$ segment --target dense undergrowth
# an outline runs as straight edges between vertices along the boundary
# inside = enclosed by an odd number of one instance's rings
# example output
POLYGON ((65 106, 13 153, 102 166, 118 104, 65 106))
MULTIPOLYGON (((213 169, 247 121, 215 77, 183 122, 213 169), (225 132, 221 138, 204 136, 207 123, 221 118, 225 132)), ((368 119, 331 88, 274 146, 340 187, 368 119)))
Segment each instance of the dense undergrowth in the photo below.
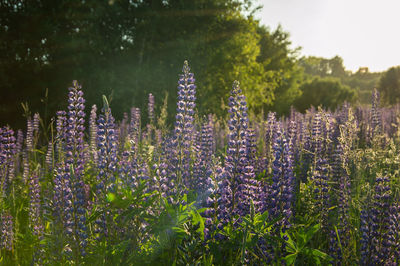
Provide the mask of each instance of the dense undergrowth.
POLYGON ((278 119, 273 113, 249 119, 246 101, 238 82, 234 81, 229 102, 229 116, 227 122, 214 116, 198 117, 195 110, 196 90, 193 76, 186 61, 178 83, 178 96, 176 120, 173 131, 167 130, 165 105, 158 116, 154 110, 154 96, 150 94, 148 101, 148 124, 141 125, 141 110, 133 107, 121 122, 115 122, 106 97, 100 111, 94 105, 87 120, 83 92, 75 80, 68 92, 68 109, 59 111, 49 127, 45 127, 37 113, 27 120, 27 132, 3 126, 0 131, 0 264, 9 265, 269 265, 398 265, 400 261, 400 220, 399 183, 400 113, 398 108, 384 109, 379 107, 379 94, 374 91, 371 108, 353 108, 345 104, 335 112, 312 109, 303 114, 292 111, 289 117, 278 119))

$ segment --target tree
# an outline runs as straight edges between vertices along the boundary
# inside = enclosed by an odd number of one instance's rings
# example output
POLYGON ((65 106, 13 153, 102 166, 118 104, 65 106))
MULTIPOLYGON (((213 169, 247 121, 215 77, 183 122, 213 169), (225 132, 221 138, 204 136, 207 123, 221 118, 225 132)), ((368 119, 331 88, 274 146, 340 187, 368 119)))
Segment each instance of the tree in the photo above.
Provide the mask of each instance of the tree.
POLYGON ((169 94, 169 115, 173 118, 177 76, 184 60, 188 60, 195 75, 198 88, 198 109, 202 114, 210 112, 222 114, 221 101, 226 101, 233 81, 238 79, 248 99, 249 107, 257 112, 267 108, 280 108, 285 111, 298 93, 295 58, 289 47, 288 34, 279 29, 272 32, 260 26, 259 22, 252 17, 252 12, 256 9, 250 0, 146 0, 139 1, 121 0, 108 1, 86 0, 37 0, 33 1, 19 0, 12 1, 0 0, 0 52, 4 60, 0 60, 0 87, 3 100, 0 107, 0 119, 18 126, 24 126, 22 119, 14 119, 21 113, 20 102, 29 101, 31 109, 36 112, 44 109, 38 95, 44 95, 45 89, 49 90, 48 112, 52 114, 66 107, 58 105, 66 96, 65 90, 74 78, 82 84, 88 106, 95 103, 100 104, 102 94, 112 95, 110 104, 117 119, 132 106, 145 109, 147 93, 155 95, 156 103, 160 103, 167 90, 169 94))
POLYGON ((287 114, 295 99, 300 96, 301 92, 299 88, 299 85, 302 79, 302 69, 298 67, 297 58, 298 49, 292 50, 290 47, 289 34, 286 32, 279 26, 272 32, 263 26, 258 26, 257 31, 261 38, 259 42, 260 48, 260 53, 257 59, 263 66, 265 72, 268 79, 269 88, 274 91, 274 101, 272 105, 263 105, 265 110, 272 110, 276 111, 280 114, 287 114))
POLYGON ((323 78, 315 77, 314 79, 305 83, 301 85, 302 95, 295 102, 295 106, 300 112, 304 112, 304 111, 312 106, 321 106, 327 109, 334 110, 344 102, 353 102, 357 93, 349 87, 341 84, 340 80, 332 78, 323 78))
POLYGON ((326 76, 341 78, 347 77, 348 73, 345 69, 342 58, 338 56, 328 59, 321 57, 310 56, 308 57, 304 57, 299 60, 299 65, 303 68, 305 73, 309 75, 313 76, 328 77, 326 76))
POLYGON ((398 67, 392 67, 385 72, 384 72, 379 81, 378 85, 378 89, 381 93, 381 96, 384 103, 392 105, 398 103, 400 100, 400 66, 396 66, 398 67))

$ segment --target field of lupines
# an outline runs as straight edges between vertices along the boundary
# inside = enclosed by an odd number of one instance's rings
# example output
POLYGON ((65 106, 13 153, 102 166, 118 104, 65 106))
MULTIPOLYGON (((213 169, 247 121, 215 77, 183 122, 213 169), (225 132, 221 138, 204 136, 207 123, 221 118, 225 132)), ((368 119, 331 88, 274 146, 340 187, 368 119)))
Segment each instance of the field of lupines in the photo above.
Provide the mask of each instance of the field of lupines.
POLYGON ((173 131, 167 130, 165 105, 156 116, 154 109, 154 96, 150 94, 148 100, 148 125, 141 125, 141 110, 133 107, 120 123, 115 121, 106 98, 102 107, 92 106, 90 116, 86 118, 84 94, 76 80, 68 91, 68 109, 59 111, 49 127, 45 128, 38 114, 28 119, 26 132, 13 130, 6 126, 0 128, 0 264, 5 265, 313 265, 400 265, 400 107, 380 108, 378 92, 374 91, 371 108, 343 106, 334 112, 312 109, 303 114, 292 111, 289 117, 278 119, 274 113, 249 117, 246 101, 238 82, 234 81, 229 100, 229 114, 226 120, 214 116, 200 117, 195 112, 196 90, 194 77, 185 61, 178 83, 178 97, 176 117, 173 131))

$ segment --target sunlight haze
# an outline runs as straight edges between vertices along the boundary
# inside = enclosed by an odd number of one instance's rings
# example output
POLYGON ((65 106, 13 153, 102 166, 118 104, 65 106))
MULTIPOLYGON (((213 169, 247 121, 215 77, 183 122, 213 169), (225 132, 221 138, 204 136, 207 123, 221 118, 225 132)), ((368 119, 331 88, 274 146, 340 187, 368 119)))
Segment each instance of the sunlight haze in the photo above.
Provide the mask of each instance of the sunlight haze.
POLYGON ((384 71, 393 66, 400 65, 400 36, 399 32, 400 20, 399 12, 400 8, 400 1, 394 0, 373 1, 369 0, 259 0, 258 4, 265 6, 255 15, 265 25, 274 30, 280 23, 284 30, 289 32, 293 47, 302 47, 301 55, 310 55, 330 58, 337 55, 343 58, 346 69, 356 71, 360 67, 369 67, 370 71, 384 71))

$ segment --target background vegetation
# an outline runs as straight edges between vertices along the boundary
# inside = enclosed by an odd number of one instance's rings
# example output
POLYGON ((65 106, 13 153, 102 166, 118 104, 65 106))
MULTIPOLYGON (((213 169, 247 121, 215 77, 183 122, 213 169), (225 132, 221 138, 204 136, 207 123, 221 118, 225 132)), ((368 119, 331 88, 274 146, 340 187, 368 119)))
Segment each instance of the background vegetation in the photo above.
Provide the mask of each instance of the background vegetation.
POLYGON ((256 113, 272 110, 286 115, 293 103, 303 110, 311 105, 334 108, 344 100, 365 103, 369 102, 371 89, 378 84, 381 73, 369 73, 367 69, 361 69, 356 73, 351 73, 344 68, 342 59, 338 56, 330 59, 315 57, 299 58, 299 49, 291 47, 289 34, 280 27, 273 29, 263 26, 253 15, 259 8, 254 1, 243 0, 116 0, 102 1, 62 0, 58 1, 42 0, 29 1, 21 0, 12 1, 2 0, 0 4, 0 55, 0 87, 2 98, 0 102, 0 120, 17 127, 23 127, 24 123, 19 119, 23 113, 22 103, 29 102, 31 111, 40 112, 45 121, 49 121, 49 115, 63 108, 63 92, 74 79, 80 80, 85 90, 88 104, 100 103, 97 96, 103 94, 111 97, 111 106, 117 119, 122 119, 123 111, 132 106, 145 108, 143 100, 149 92, 155 95, 156 105, 160 105, 168 93, 169 115, 174 108, 176 84, 175 79, 182 61, 188 59, 192 64, 192 69, 197 73, 199 113, 204 114, 211 112, 220 115, 227 104, 226 100, 233 80, 239 79, 247 96, 250 109, 256 113), (326 86, 319 91, 319 96, 304 101, 303 90, 308 90, 317 83, 321 86, 326 86), (320 98, 337 97, 330 102, 320 102, 320 98), (331 92, 338 89, 343 93, 331 92), (46 108, 41 107, 46 100, 46 108), (46 89, 48 93, 45 101, 46 89))

